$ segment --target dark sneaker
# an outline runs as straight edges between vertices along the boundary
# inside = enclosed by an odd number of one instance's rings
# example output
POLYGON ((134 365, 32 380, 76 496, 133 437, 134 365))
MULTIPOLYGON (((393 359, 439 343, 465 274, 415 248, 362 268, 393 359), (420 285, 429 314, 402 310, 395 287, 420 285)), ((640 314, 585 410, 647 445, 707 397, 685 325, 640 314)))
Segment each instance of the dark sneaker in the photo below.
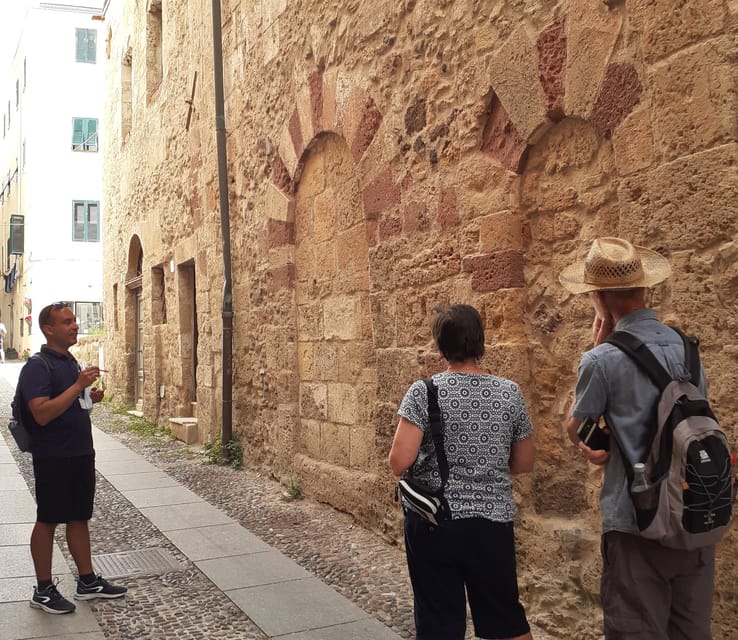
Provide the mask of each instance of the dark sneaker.
POLYGON ((88 584, 84 583, 81 579, 77 578, 77 587, 73 597, 78 600, 89 600, 98 598, 111 599, 123 596, 128 591, 127 587, 110 584, 107 580, 98 575, 92 583, 88 584))
POLYGON ((55 614, 66 614, 74 612, 76 608, 75 604, 63 597, 59 592, 56 587, 59 581, 58 577, 53 583, 45 589, 40 591, 35 586, 32 599, 30 601, 30 606, 34 608, 38 608, 48 613, 55 614))

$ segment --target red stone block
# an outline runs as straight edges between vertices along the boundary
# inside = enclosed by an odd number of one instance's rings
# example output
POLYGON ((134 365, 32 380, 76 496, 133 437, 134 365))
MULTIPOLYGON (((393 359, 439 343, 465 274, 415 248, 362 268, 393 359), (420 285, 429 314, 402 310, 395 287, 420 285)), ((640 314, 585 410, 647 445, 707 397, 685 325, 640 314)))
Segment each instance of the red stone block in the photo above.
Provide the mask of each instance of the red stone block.
POLYGON ((542 31, 537 39, 537 47, 539 56, 538 63, 541 84, 547 97, 547 116, 554 121, 559 121, 565 117, 564 106, 565 87, 564 83, 567 55, 567 43, 564 20, 557 20, 542 31))
POLYGON ((304 143, 302 135, 298 111, 295 109, 292 114, 289 121, 288 128, 292 142, 296 157, 299 159, 303 153, 304 147, 304 143))
POLYGON ((308 79, 308 83, 310 95, 313 129, 316 133, 321 131, 322 127, 323 91, 323 68, 318 68, 311 73, 308 79))
POLYGON ((267 247, 270 248, 294 243, 294 224, 286 221, 272 218, 267 220, 267 247))
POLYGON ((294 288, 295 280, 295 268, 294 264, 289 264, 272 269, 269 272, 269 288, 272 293, 283 289, 289 289, 294 288))
POLYGON ((371 96, 364 107, 362 117, 355 135, 352 147, 352 155, 357 164, 371 143, 382 122, 382 115, 371 96))
POLYGON ((488 119, 484 129, 481 150, 491 155, 505 168, 516 173, 521 173, 527 154, 528 146, 518 132, 496 94, 493 92, 488 112, 488 119))
POLYGON ((365 214, 367 219, 377 219, 379 213, 400 202, 401 191, 399 187, 393 183, 390 169, 388 168, 380 174, 369 184, 364 189, 362 194, 365 214))
POLYGON ((271 176, 273 184, 279 188, 284 194, 291 195, 294 193, 295 187, 294 183, 281 157, 277 154, 276 154, 272 163, 272 172, 271 176))
POLYGON ((608 138, 612 133, 640 101, 641 94, 643 89, 637 71, 630 63, 613 63, 607 67, 595 101, 590 119, 590 123, 599 133, 608 138))
POLYGON ((412 233, 418 231, 425 231, 430 227, 426 206, 424 202, 411 201, 404 206, 404 229, 405 233, 412 233))
POLYGON ((524 258, 522 252, 511 250, 507 250, 484 255, 467 257, 462 260, 462 271, 472 274, 471 284, 474 291, 479 292, 488 292, 508 288, 521 288, 525 285, 523 272, 524 264, 524 258))
POLYGON ((457 225, 459 221, 456 198, 456 193, 454 187, 446 187, 442 189, 438 210, 438 220, 441 226, 444 230, 457 225))
POLYGON ((385 240, 391 237, 398 236, 402 231, 402 221, 397 217, 392 217, 381 220, 379 224, 379 240, 385 240))

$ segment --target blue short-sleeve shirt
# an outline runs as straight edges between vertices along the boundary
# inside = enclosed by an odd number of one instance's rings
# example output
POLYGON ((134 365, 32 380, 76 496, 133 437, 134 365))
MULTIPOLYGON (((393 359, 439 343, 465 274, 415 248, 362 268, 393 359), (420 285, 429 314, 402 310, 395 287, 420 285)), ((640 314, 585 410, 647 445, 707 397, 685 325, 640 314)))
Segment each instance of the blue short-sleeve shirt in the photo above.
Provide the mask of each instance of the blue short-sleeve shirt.
POLYGON ((59 353, 43 345, 42 350, 52 366, 50 372, 39 358, 31 358, 22 369, 19 379, 20 388, 24 403, 24 420, 32 432, 34 458, 68 457, 93 454, 93 445, 89 412, 80 405, 76 399, 67 410, 58 417, 43 426, 36 424, 28 408, 28 402, 34 398, 43 397, 54 398, 62 393, 77 381, 80 369, 78 363, 72 356, 59 353))
MULTIPOLYGON (((444 493, 454 519, 480 517, 499 522, 512 522, 516 514, 509 463, 512 445, 531 436, 532 428, 520 387, 512 381, 491 375, 450 372, 444 372, 432 376, 438 388, 438 400, 444 427, 444 446, 449 465, 449 479, 444 493)), ((412 384, 402 401, 397 414, 421 429, 424 433, 418 455, 411 469, 413 476, 434 490, 440 488, 441 480, 428 420, 427 389, 423 381, 419 380, 412 384)))
MULTIPOLYGON (((613 345, 604 343, 583 354, 579 364, 576 397, 572 415, 579 420, 604 416, 607 424, 617 430, 630 462, 626 462, 618 446, 611 446, 609 459, 605 466, 605 477, 600 496, 602 532, 617 531, 628 533, 638 533, 634 518, 632 504, 628 491, 625 465, 645 460, 649 444, 647 427, 655 417, 655 410, 659 395, 658 389, 627 355, 613 345)), ((627 331, 640 339, 674 379, 687 380, 691 377, 684 364, 685 357, 682 339, 677 332, 660 322, 652 309, 639 309, 628 314, 616 324, 614 331, 627 331)), ((698 387, 706 394, 705 375, 702 371, 698 387)))

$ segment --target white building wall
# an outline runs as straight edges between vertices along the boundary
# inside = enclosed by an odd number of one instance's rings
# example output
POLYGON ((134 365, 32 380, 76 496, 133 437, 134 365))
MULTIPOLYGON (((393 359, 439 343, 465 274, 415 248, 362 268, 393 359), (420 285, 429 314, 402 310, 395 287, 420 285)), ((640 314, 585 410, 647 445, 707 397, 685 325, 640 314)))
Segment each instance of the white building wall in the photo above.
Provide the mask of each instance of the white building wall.
MULTIPOLYGON (((55 9, 45 3, 43 8, 32 8, 29 12, 16 57, 15 70, 22 73, 24 57, 26 61, 27 81, 22 97, 18 123, 25 146, 25 163, 21 172, 22 199, 20 206, 25 217, 25 252, 22 273, 16 284, 22 289, 22 298, 32 300, 32 328, 19 342, 34 352, 45 342, 37 323, 38 312, 47 304, 57 301, 102 303, 102 225, 105 221, 102 206, 102 145, 106 144, 100 126, 103 113, 103 80, 106 33, 102 22, 92 20, 92 16, 100 11, 55 9), (99 202, 98 242, 73 241, 73 204, 74 200, 99 202), (98 152, 80 152, 72 150, 73 118, 98 118, 98 152), (76 28, 97 30, 96 64, 76 62, 76 28)), ((19 319, 14 318, 15 330, 19 331, 19 319)))

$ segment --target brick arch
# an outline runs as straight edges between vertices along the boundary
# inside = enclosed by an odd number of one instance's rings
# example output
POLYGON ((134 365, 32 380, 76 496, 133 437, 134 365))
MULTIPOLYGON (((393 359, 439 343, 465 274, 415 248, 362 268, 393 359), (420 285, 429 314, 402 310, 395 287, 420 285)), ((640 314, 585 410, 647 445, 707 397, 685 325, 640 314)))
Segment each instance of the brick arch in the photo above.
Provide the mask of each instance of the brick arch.
MULTIPOLYGON (((365 216, 375 227, 381 212, 399 202, 401 188, 396 184, 389 167, 378 172, 364 170, 370 146, 375 139, 383 121, 383 117, 372 96, 349 78, 334 70, 315 69, 295 93, 295 108, 281 129, 278 143, 273 156, 267 208, 267 241, 269 248, 294 244, 295 226, 294 214, 296 190, 311 152, 328 137, 337 136, 346 146, 359 174, 365 216)), ((274 281, 284 286, 294 285, 294 263, 272 265, 274 281)))
POLYGON ((523 172, 530 149, 558 122, 569 116, 587 121, 603 137, 610 138, 617 128, 640 102, 643 89, 636 67, 629 61, 612 61, 613 51, 622 26, 622 15, 618 12, 609 11, 605 5, 591 6, 585 27, 582 20, 567 20, 568 15, 581 11, 582 0, 569 0, 567 12, 550 23, 532 38, 524 26, 520 26, 495 54, 489 64, 490 90, 485 98, 486 112, 480 150, 496 159, 503 167, 518 174, 523 172))

